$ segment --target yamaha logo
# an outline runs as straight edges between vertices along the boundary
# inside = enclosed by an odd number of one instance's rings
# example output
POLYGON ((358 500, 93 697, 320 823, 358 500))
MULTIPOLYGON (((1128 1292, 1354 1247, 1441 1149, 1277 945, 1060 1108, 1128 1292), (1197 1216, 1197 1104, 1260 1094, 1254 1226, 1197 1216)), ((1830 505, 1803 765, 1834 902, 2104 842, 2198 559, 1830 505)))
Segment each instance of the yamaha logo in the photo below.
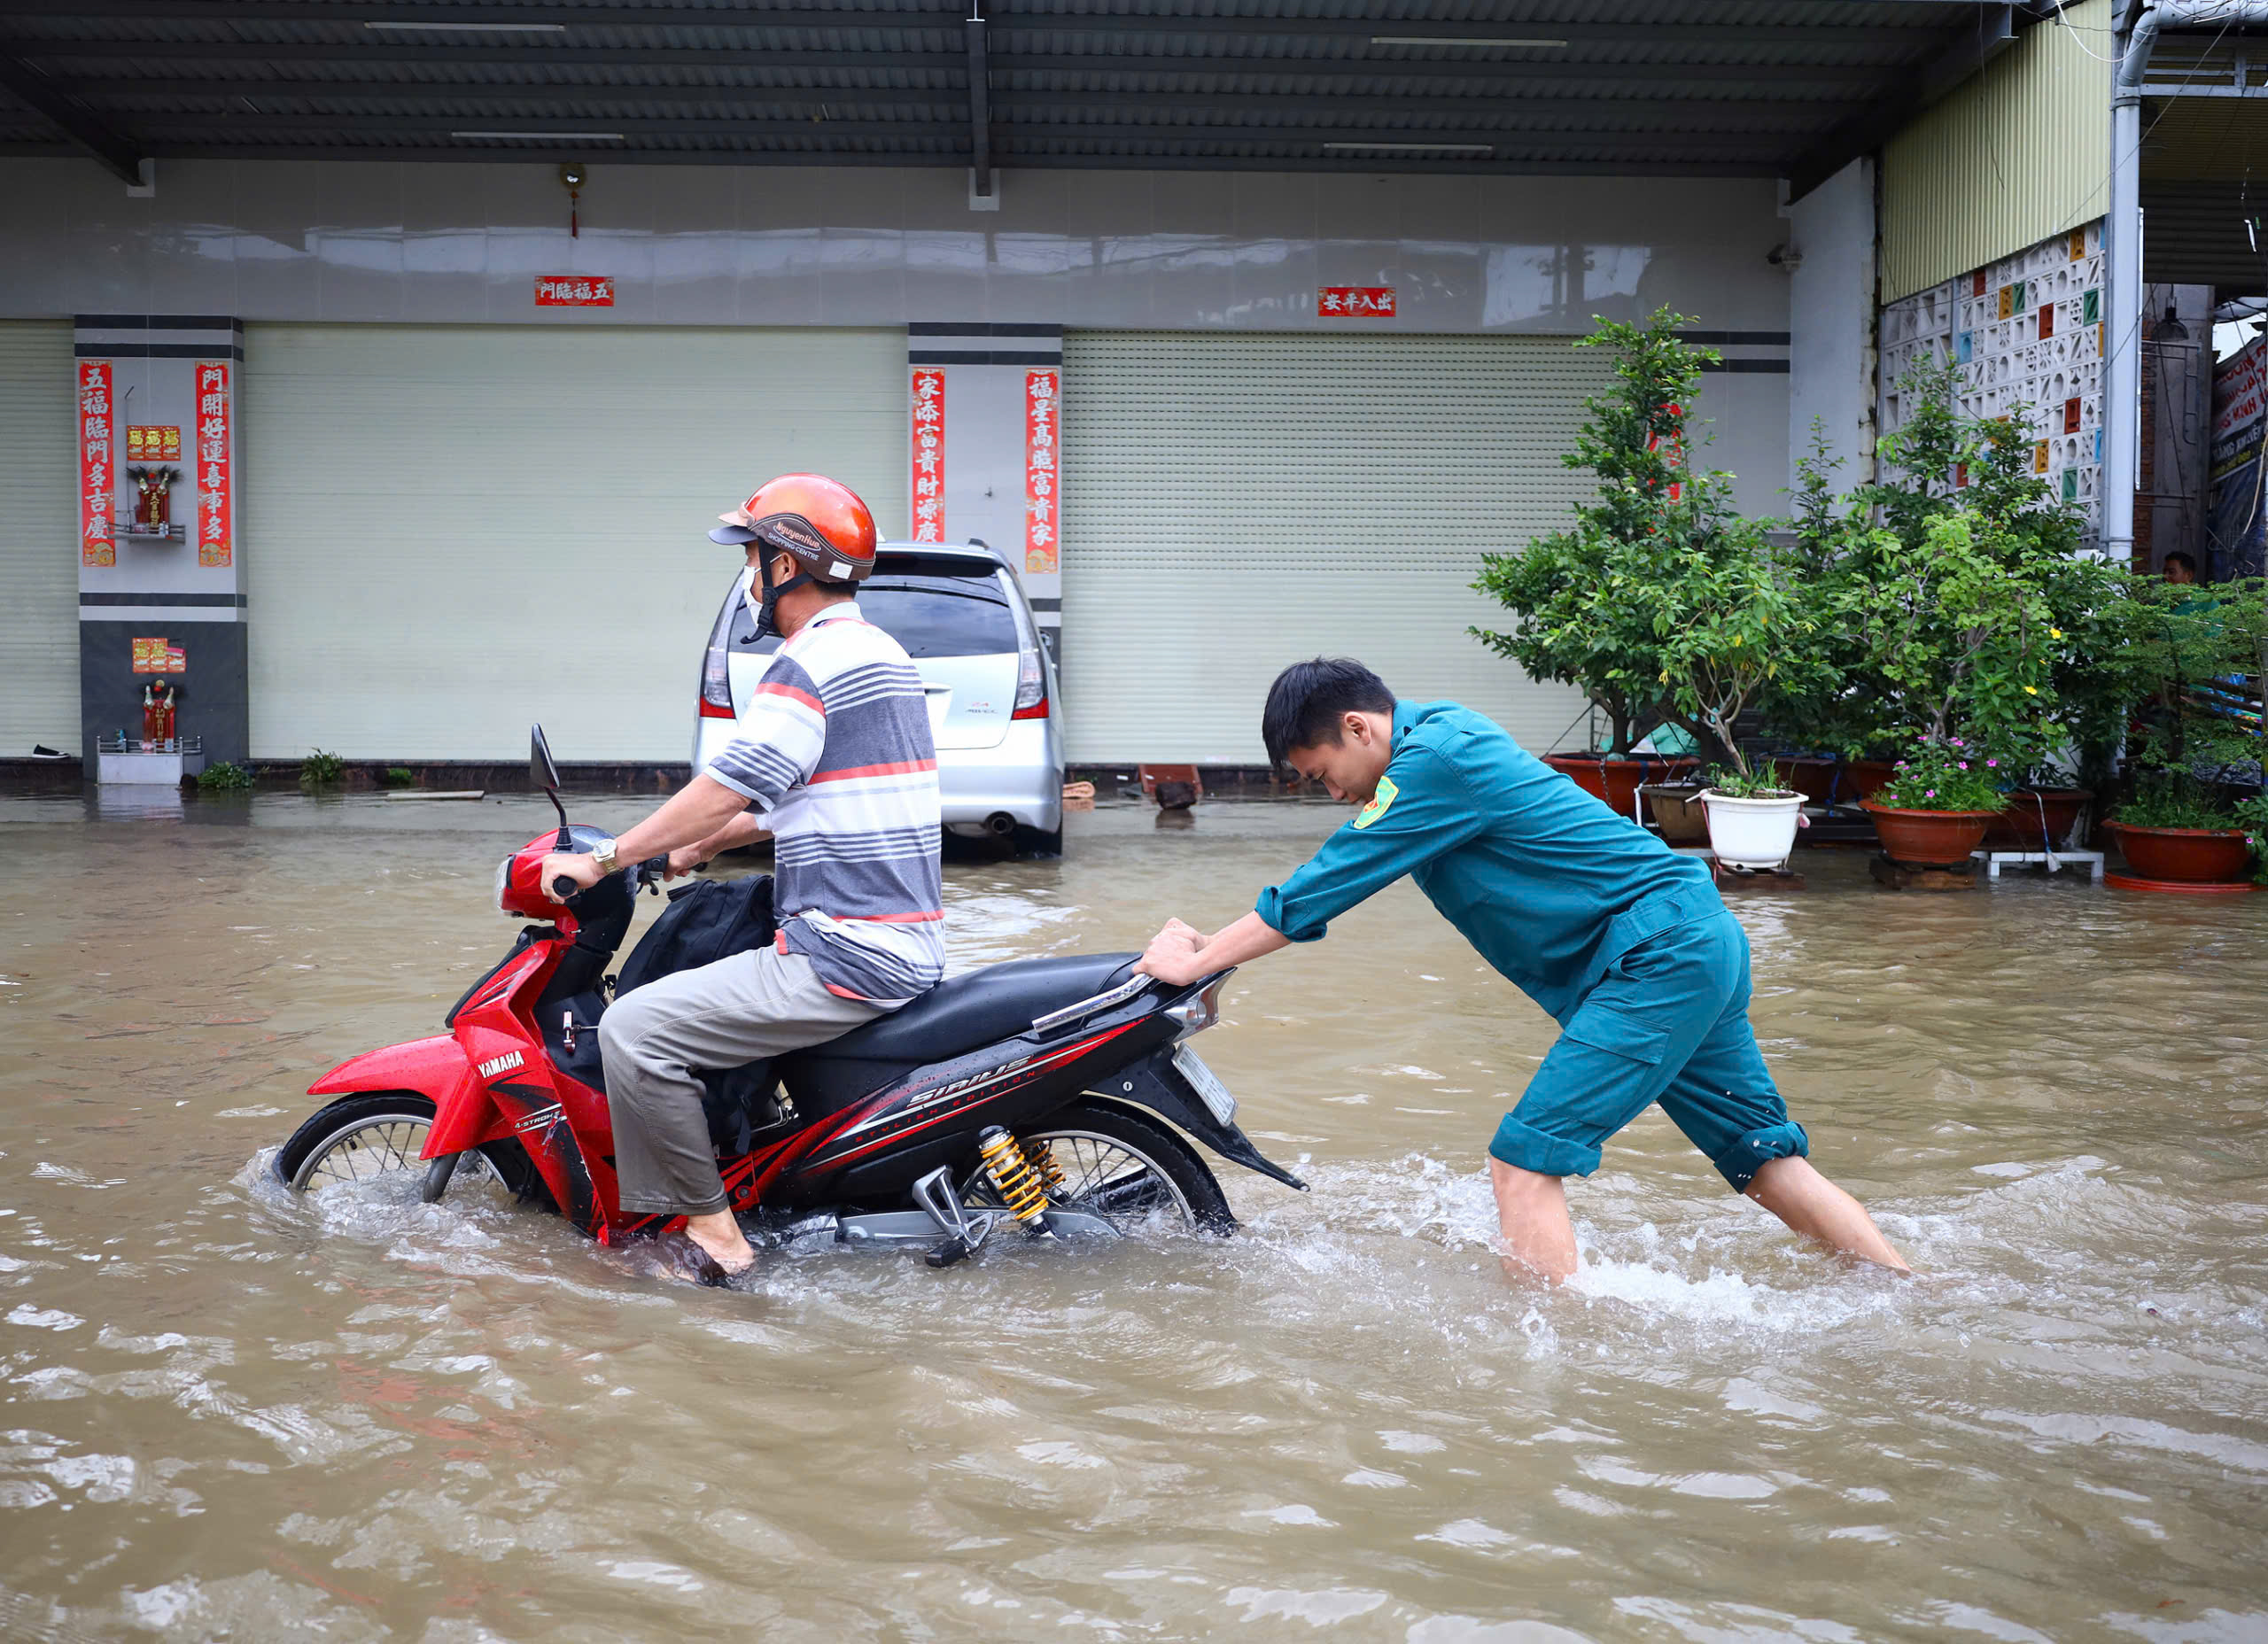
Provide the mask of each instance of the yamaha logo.
POLYGON ((524 1066, 524 1057, 520 1051, 514 1051, 478 1063, 477 1071, 484 1080, 493 1080, 503 1073, 524 1066))

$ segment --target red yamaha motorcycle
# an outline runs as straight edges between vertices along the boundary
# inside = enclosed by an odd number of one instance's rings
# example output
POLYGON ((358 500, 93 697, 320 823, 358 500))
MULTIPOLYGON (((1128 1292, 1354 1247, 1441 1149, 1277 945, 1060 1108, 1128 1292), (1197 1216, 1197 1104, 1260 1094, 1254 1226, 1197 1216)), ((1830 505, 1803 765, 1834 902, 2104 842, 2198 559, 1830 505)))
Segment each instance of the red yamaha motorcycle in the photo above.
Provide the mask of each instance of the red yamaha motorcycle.
MULTIPOLYGON (((1133 954, 1012 961, 943 982, 915 1001, 837 1039, 766 1062, 704 1074, 711 1131, 732 1206, 758 1247, 827 1237, 843 1244, 922 1247, 940 1268, 966 1258, 1004 1227, 1034 1237, 1124 1233, 1153 1219, 1221 1234, 1236 1225, 1223 1191, 1190 1137, 1231 1161, 1301 1190, 1305 1183, 1263 1157, 1234 1122, 1235 1100, 1185 1043, 1216 1020, 1225 971, 1178 989, 1132 972, 1133 954)), ((524 1198, 552 1207, 603 1244, 623 1244, 675 1229, 680 1221, 620 1210, 597 1029, 617 980, 605 973, 632 921, 638 889, 659 885, 663 858, 622 869, 560 905, 546 899, 539 878, 548 852, 589 849, 600 832, 569 823, 540 726, 532 731, 532 774, 557 808, 561 825, 507 857, 496 877, 501 911, 538 921, 447 1012, 444 1034, 355 1057, 315 1081, 309 1093, 335 1098, 300 1126, 275 1156, 276 1175, 296 1191, 418 1172, 423 1198, 438 1201, 463 1165, 493 1173, 524 1198)), ((771 942, 768 919, 737 927, 740 951, 771 942)), ((664 914, 622 969, 628 975, 663 932, 664 914)))

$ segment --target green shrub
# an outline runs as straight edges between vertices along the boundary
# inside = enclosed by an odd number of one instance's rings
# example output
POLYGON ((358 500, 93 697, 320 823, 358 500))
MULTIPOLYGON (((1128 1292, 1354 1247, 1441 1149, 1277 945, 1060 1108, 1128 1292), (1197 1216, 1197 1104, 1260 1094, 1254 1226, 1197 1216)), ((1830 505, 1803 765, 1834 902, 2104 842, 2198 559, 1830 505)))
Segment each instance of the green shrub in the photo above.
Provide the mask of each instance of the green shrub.
POLYGON ((1897 763, 1893 779, 1878 793, 1876 802, 1890 808, 1942 811, 2000 810, 2006 805, 2005 783, 2011 773, 2009 763, 1980 748, 1971 748, 1963 738, 1950 738, 1943 741, 1919 740, 1907 758, 1897 763))
POLYGON ((2210 789, 2186 772, 2161 772, 2142 777, 2132 797, 2118 805, 2115 820, 2138 827, 2224 830, 2243 825, 2231 807, 2219 801, 2210 789))
POLYGON ((384 775, 384 784, 388 787, 406 787, 414 786, 416 780, 416 775, 409 768, 401 766, 388 767, 384 775))
POLYGON ((252 786, 253 779, 251 772, 242 765, 228 762, 221 762, 208 766, 196 779, 200 790, 209 792, 236 791, 248 789, 252 786))
POLYGON ((318 748, 312 749, 310 756, 302 762, 299 773, 299 785, 304 790, 312 791, 338 786, 346 763, 340 756, 318 748))

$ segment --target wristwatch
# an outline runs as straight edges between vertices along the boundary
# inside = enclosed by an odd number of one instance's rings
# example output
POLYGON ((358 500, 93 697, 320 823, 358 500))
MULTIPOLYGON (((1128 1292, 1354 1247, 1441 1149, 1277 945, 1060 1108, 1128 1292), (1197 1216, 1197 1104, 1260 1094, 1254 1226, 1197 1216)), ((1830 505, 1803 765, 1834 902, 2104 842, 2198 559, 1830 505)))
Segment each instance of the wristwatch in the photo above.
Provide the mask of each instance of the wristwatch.
POLYGON ((600 840, 592 849, 590 852, 602 874, 612 873, 617 868, 617 841, 610 836, 600 840))

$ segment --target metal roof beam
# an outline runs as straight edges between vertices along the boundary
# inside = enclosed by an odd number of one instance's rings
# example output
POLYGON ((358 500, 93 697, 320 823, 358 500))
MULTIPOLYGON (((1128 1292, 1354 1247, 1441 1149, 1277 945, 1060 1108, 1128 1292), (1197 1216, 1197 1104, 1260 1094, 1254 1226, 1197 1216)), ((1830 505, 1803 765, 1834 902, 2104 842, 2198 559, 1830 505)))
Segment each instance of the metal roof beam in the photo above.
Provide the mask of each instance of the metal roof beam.
MULTIPOLYGON (((72 91, 105 107, 110 99, 221 100, 273 98, 342 103, 572 104, 586 111, 632 104, 694 105, 743 103, 816 107, 846 105, 939 106, 960 103, 964 95, 959 88, 762 86, 738 84, 685 86, 279 80, 228 78, 77 82, 72 91)), ((1056 112, 1103 109, 1155 112, 1243 113, 1340 112, 1461 119, 1492 113, 1515 114, 1525 106, 1611 113, 1631 122, 1676 123, 1693 120, 1790 121, 1819 126, 1838 118, 1847 105, 1787 100, 1463 97, 1433 101, 1412 97, 1257 93, 1146 93, 1107 92, 1023 93, 1011 119, 1037 121, 1056 112)), ((1005 116, 993 105, 990 122, 998 125, 1005 116)))
POLYGON ((140 186, 146 150, 89 111, 62 87, 37 69, 10 55, 0 54, 0 85, 60 129, 102 166, 129 186, 140 186))
POLYGON ((262 43, 240 40, 182 42, 136 40, 14 40, 11 46, 19 55, 40 60, 114 60, 314 62, 341 66, 384 64, 485 67, 606 66, 651 69, 687 67, 795 70, 847 68, 963 70, 967 62, 963 50, 933 51, 788 48, 698 48, 431 45, 382 43, 375 35, 369 43, 262 43))
POLYGON ((1557 58, 1454 63, 1438 60, 1368 58, 1205 58, 1118 55, 1031 55, 1001 51, 995 66, 1006 73, 1043 72, 1249 78, 1273 76, 1332 79, 1351 77, 1416 81, 1536 82, 1573 79, 1585 81, 1806 82, 1874 86, 1903 72, 1893 66, 1653 63, 1635 64, 1557 58))
POLYGON ((971 13, 966 22, 967 43, 967 97, 971 145, 971 205, 997 206, 990 146, 986 27, 983 0, 971 0, 971 13))
POLYGON ((1855 159, 1877 150, 1921 111, 1974 74, 2011 46, 2016 39, 2015 8, 2009 4, 1979 5, 1972 27, 1965 30, 1962 39, 1900 84, 1899 89, 1837 127, 1798 161, 1789 175, 1789 203, 1806 196, 1855 159))
MULTIPOLYGON (((1771 177, 1781 174, 1773 162, 1628 160, 1430 161, 1388 155, 1355 160, 1300 157, 1049 156, 1035 154, 1019 159, 1019 169, 1121 169, 1154 171, 1309 172, 1340 174, 1637 175, 1672 177, 1771 177)), ((417 147, 377 144, 338 144, 322 147, 231 143, 198 143, 168 147, 171 158, 205 159, 273 159, 280 158, 492 164, 501 157, 493 149, 447 146, 417 147)), ((963 167, 966 156, 842 151, 722 150, 623 150, 640 164, 932 167, 963 167)), ((544 162, 590 160, 591 150, 581 145, 532 146, 510 151, 509 159, 544 162)), ((0 142, 0 156, 54 158, 62 151, 54 143, 0 142)))
MULTIPOLYGON (((629 28, 957 29, 963 19, 955 8, 863 12, 652 4, 462 4, 436 5, 416 0, 0 0, 0 16, 200 20, 412 25, 423 18, 450 24, 536 22, 629 28)), ((1495 35, 1509 40, 1544 38, 1618 44, 1725 43, 1784 37, 1816 43, 1930 44, 1935 17, 1953 10, 1953 0, 1869 0, 1869 9, 1915 18, 1912 26, 1831 23, 1781 25, 1557 23, 1350 17, 1303 18, 1156 13, 1006 12, 990 20, 1003 32, 1075 34, 1178 33, 1264 38, 1433 38, 1460 43, 1495 35)))

